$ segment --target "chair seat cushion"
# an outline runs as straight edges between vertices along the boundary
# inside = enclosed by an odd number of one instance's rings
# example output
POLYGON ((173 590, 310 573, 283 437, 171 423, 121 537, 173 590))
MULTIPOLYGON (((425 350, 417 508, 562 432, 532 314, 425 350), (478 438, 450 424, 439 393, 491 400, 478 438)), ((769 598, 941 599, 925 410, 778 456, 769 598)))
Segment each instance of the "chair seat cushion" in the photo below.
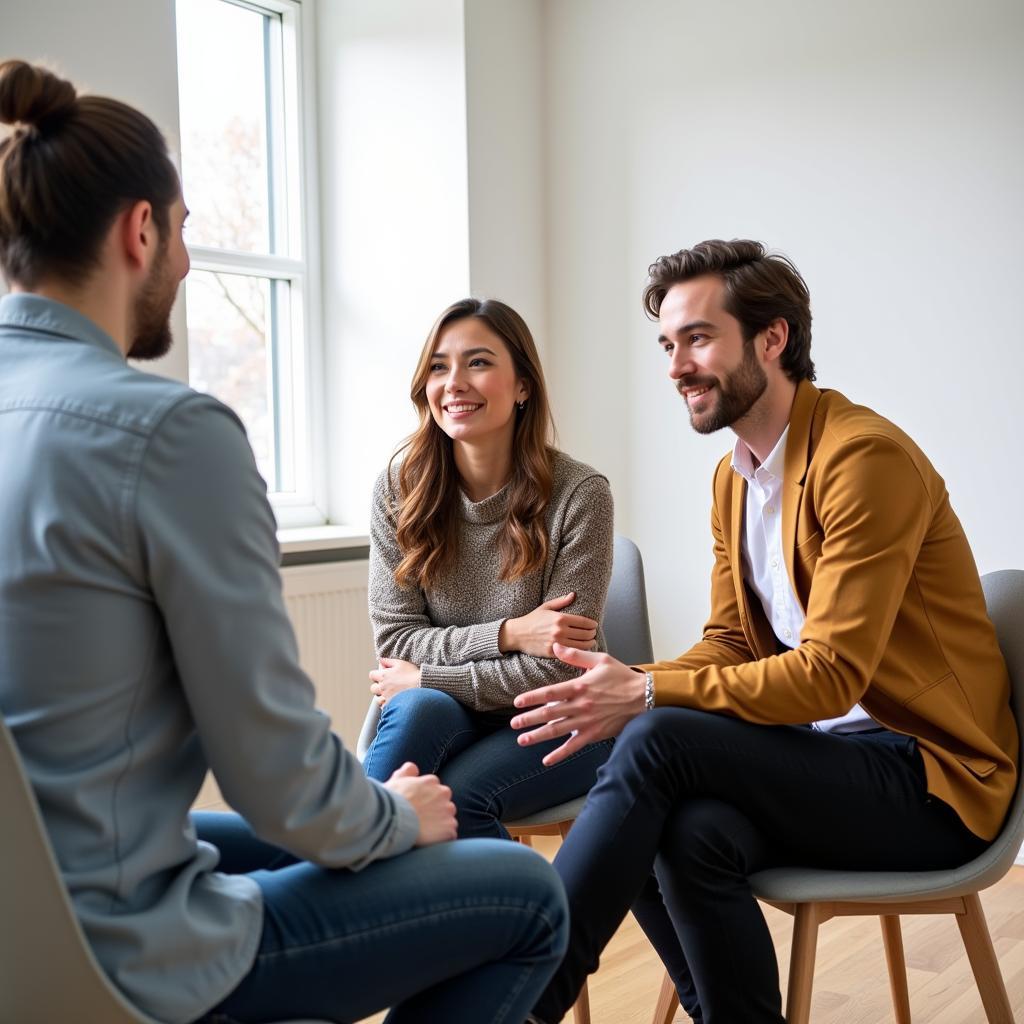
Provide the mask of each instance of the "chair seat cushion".
POLYGON ((967 895, 996 882, 1006 870, 999 865, 995 872, 983 870, 982 857, 960 868, 939 871, 873 872, 829 870, 796 867, 767 869, 753 874, 750 881, 754 894, 761 899, 785 903, 842 901, 857 902, 900 902, 967 895))
POLYGON ((584 795, 518 820, 502 822, 507 827, 514 827, 521 828, 542 826, 555 824, 562 821, 575 819, 581 811, 586 799, 584 795))

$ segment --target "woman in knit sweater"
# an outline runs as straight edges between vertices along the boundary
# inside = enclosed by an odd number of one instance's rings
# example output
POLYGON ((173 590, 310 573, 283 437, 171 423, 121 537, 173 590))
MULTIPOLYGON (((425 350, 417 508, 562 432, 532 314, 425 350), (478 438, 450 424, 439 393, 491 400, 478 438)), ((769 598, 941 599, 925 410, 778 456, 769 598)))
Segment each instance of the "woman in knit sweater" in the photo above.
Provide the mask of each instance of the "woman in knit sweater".
POLYGON ((612 498, 606 478, 550 446, 552 428, 545 385, 534 342, 523 319, 498 301, 465 299, 444 310, 427 337, 410 389, 421 423, 377 481, 372 512, 369 597, 379 668, 370 673, 371 689, 382 711, 378 731, 363 763, 368 776, 382 780, 409 760, 423 773, 436 773, 452 790, 462 836, 506 836, 501 820, 514 820, 586 793, 610 750, 609 742, 591 745, 555 767, 545 767, 540 759, 562 741, 522 748, 509 724, 515 695, 578 673, 552 657, 553 641, 582 649, 605 649, 600 626, 611 570, 613 530, 612 498))

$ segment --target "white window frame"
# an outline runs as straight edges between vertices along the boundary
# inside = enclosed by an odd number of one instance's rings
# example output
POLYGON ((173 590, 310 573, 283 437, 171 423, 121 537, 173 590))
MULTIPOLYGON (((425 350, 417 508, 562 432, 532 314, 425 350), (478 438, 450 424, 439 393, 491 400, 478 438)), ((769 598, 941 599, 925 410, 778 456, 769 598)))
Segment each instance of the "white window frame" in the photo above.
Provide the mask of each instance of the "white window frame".
MULTIPOLYGON (((187 246, 193 270, 238 274, 289 283, 290 302, 287 312, 290 344, 282 374, 291 379, 291 413, 281 432, 291 432, 295 490, 268 494, 280 528, 315 526, 327 522, 324 435, 324 396, 318 382, 323 380, 322 318, 319 251, 315 89, 315 0, 217 0, 260 13, 280 16, 281 49, 268 54, 269 72, 279 80, 283 94, 284 124, 269 124, 269 146, 275 183, 285 183, 275 190, 274 207, 278 214, 285 211, 289 234, 288 256, 247 253, 193 244, 187 246)), ((275 425, 283 421, 275 396, 273 414, 275 425)))

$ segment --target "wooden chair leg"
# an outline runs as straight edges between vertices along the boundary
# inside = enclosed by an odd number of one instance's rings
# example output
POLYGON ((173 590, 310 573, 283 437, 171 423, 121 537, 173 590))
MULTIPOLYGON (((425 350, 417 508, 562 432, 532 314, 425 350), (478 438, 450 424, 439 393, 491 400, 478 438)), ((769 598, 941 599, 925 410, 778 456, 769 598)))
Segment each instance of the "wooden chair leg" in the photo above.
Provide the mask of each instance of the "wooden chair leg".
POLYGON ((585 981, 573 1008, 574 1024, 591 1024, 588 986, 585 981))
POLYGON ((569 820, 564 820, 558 823, 558 826, 561 838, 564 841, 568 834, 574 822, 574 819, 567 819, 569 820))
POLYGON ((894 1010, 894 1017, 896 1024, 911 1024, 911 1017, 904 951, 902 940, 900 919, 899 915, 881 915, 880 918, 894 1010))
POLYGON ((528 834, 521 834, 513 837, 515 841, 527 847, 533 848, 532 837, 528 834))
POLYGON ((819 918, 818 905, 813 903, 803 903, 796 906, 794 921, 786 1012, 786 1024, 808 1024, 809 1020, 819 918))
POLYGON ((671 1024, 679 1005, 679 997, 671 978, 666 971, 663 979, 653 1020, 653 1024, 671 1024))
POLYGON ((1014 1019, 1004 982, 991 939, 981 902, 977 892, 963 897, 965 913, 956 915, 957 921, 989 1024, 1013 1024, 1014 1019))

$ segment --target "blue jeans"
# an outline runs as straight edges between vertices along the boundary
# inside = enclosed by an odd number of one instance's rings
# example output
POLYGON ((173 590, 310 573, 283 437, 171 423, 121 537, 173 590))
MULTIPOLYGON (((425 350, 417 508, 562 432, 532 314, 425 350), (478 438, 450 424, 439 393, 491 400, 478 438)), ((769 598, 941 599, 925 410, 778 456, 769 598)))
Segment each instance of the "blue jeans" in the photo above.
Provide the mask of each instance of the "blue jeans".
POLYGON ((406 760, 415 763, 423 774, 435 773, 451 788, 458 817, 460 838, 475 837, 509 838, 501 820, 516 820, 588 793, 613 746, 610 740, 587 746, 556 766, 544 767, 541 758, 564 742, 560 739, 521 748, 506 716, 473 712, 441 690, 415 688, 399 692, 383 709, 376 737, 366 753, 363 767, 368 777, 384 782, 406 760))
POLYGON ((211 1024, 254 1024, 299 1019, 338 1022, 354 1022, 390 1006, 387 1024, 422 1024, 490 1021, 521 1024, 565 952, 568 922, 564 892, 552 868, 542 857, 517 844, 489 841, 439 844, 371 864, 359 872, 324 869, 259 840, 238 815, 197 812, 192 815, 199 837, 221 849, 220 871, 250 874, 263 891, 264 929, 253 968, 233 992, 202 1020, 211 1024))

